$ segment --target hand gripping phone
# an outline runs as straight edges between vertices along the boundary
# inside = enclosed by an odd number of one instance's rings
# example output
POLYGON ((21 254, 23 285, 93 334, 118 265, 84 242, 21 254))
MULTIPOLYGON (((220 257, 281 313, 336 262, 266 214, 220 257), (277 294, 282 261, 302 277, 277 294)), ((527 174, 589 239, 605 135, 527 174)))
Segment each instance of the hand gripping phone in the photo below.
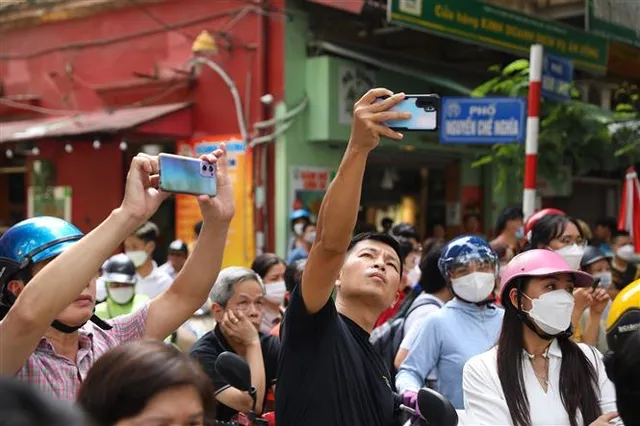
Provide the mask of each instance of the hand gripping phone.
POLYGON ((159 158, 160 180, 159 185, 160 189, 167 192, 200 195, 207 195, 211 197, 215 197, 217 193, 216 166, 196 158, 160 153, 159 158))
MULTIPOLYGON (((403 120, 390 120, 384 123, 393 130, 402 131, 437 131, 440 117, 440 107, 441 101, 439 95, 435 94, 425 94, 421 95, 406 95, 404 100, 390 108, 389 111, 404 112, 408 112, 412 114, 411 118, 403 120)), ((383 100, 386 98, 379 98, 378 102, 383 100)))

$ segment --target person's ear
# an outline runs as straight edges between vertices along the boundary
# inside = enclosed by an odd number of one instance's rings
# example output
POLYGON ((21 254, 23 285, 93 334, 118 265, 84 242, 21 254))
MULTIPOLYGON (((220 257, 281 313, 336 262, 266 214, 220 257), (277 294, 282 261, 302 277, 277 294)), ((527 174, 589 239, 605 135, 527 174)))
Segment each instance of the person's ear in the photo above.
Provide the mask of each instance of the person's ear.
POLYGON ((217 303, 212 303, 211 308, 212 313, 216 321, 217 322, 223 321, 222 320, 222 318, 224 314, 225 308, 220 305, 217 303))
POLYGON ((24 289, 25 285, 24 284, 21 280, 12 280, 8 282, 7 286, 7 290, 11 293, 17 298, 21 293, 24 289))
POLYGON ((518 302, 517 298, 518 294, 518 290, 517 288, 513 288, 508 292, 509 299, 513 307, 514 306, 517 310, 518 306, 518 302))
POLYGON ((156 243, 152 241, 149 241, 147 244, 147 251, 151 254, 153 253, 156 247, 156 243))

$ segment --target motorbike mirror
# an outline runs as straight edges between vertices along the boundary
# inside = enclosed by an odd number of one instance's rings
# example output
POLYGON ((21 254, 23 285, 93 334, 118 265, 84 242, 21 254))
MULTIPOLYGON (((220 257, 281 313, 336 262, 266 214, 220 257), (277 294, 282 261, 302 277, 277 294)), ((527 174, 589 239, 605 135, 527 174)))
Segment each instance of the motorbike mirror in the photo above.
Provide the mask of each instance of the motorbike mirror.
POLYGON ((425 418, 429 424, 444 426, 457 426, 458 422, 458 416, 454 406, 452 405, 450 401, 440 394, 429 388, 423 388, 418 393, 418 404, 421 416, 425 418))
POLYGON ((223 352, 218 357, 215 363, 215 367, 218 373, 233 387, 242 391, 250 391, 252 386, 251 381, 251 374, 249 365, 243 358, 236 354, 231 352, 223 352))

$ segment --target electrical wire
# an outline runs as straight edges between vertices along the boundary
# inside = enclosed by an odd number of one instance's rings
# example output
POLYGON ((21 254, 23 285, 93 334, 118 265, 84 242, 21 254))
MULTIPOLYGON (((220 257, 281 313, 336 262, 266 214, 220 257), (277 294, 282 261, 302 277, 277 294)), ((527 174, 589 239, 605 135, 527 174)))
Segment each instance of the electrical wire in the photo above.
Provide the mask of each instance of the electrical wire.
POLYGON ((305 109, 308 104, 309 100, 306 94, 305 94, 302 100, 296 106, 281 117, 275 117, 265 121, 257 122, 253 125, 255 129, 262 129, 270 127, 280 122, 289 120, 295 117, 305 109))
MULTIPOLYGON (((113 44, 125 42, 143 37, 151 36, 160 33, 165 32, 169 29, 164 27, 162 28, 156 28, 118 36, 102 38, 53 46, 26 53, 12 54, 0 54, 0 60, 25 60, 60 51, 81 49, 91 47, 101 47, 113 44)), ((206 22, 241 12, 245 8, 237 8, 214 14, 205 15, 196 19, 181 21, 174 24, 170 24, 170 28, 182 28, 206 22)))

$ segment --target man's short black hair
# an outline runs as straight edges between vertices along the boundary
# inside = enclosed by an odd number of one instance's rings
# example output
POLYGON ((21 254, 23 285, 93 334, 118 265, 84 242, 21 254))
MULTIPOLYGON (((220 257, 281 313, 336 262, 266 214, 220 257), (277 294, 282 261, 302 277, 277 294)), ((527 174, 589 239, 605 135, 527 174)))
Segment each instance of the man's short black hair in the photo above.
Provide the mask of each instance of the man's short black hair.
POLYGON ((392 248, 398 256, 400 260, 400 275, 402 275, 403 269, 404 258, 400 247, 400 243, 393 237, 385 233, 375 232, 368 232, 364 233, 360 233, 353 237, 348 247, 348 253, 359 243, 363 241, 369 241, 367 240, 376 241, 385 244, 392 248))
POLYGON ((421 275, 418 283, 425 293, 432 294, 436 293, 446 287, 447 283, 439 269, 438 262, 445 244, 440 243, 434 246, 424 257, 420 265, 421 275))
POLYGON ((390 227, 393 225, 393 221, 392 219, 388 217, 384 217, 381 221, 381 225, 384 227, 390 227))
POLYGON ((612 237, 612 241, 614 241, 619 237, 629 237, 631 236, 630 232, 629 232, 625 230, 617 230, 613 233, 612 237))
POLYGON ((401 223, 394 226, 391 230, 391 234, 395 237, 401 237, 409 239, 414 239, 417 241, 421 240, 419 234, 415 226, 407 223, 401 223))
POLYGON ((618 222, 615 218, 611 217, 605 217, 599 219, 595 222, 595 226, 597 227, 599 226, 603 227, 608 228, 612 235, 616 233, 618 231, 617 226, 618 228, 618 222))
POLYGON ((497 219, 496 226, 496 233, 499 234, 503 232, 506 227, 507 222, 514 220, 524 220, 524 215, 522 209, 518 207, 505 207, 500 214, 497 219))
POLYGON ((152 242, 156 243, 160 235, 159 227, 154 223, 150 221, 148 221, 141 226, 135 231, 134 236, 138 238, 146 243, 148 242, 152 242))

